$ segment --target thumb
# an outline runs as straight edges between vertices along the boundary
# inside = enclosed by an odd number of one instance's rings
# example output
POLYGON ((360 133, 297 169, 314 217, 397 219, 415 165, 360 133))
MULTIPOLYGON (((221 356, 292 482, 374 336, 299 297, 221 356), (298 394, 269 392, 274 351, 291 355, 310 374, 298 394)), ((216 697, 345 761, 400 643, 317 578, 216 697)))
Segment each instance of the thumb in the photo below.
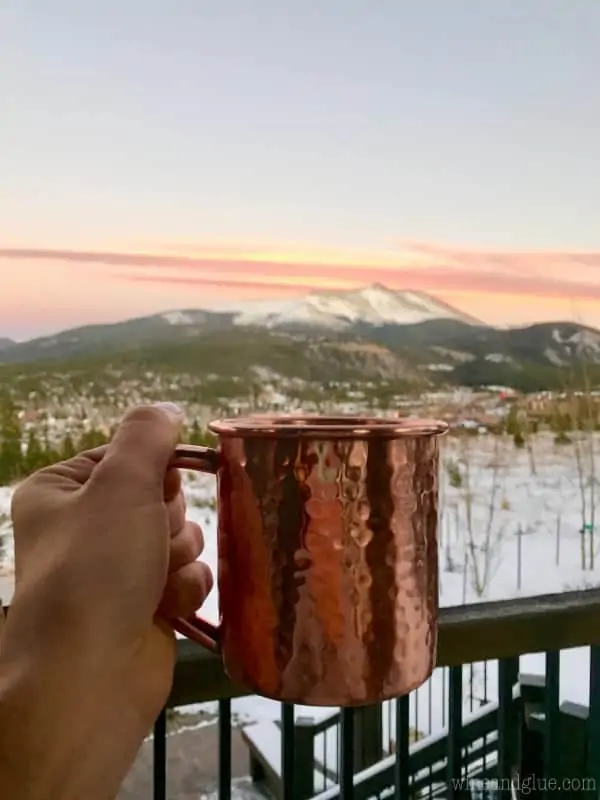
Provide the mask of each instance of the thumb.
POLYGON ((119 425, 107 449, 101 464, 102 471, 114 471, 119 474, 119 479, 141 479, 145 482, 158 483, 162 489, 165 474, 177 443, 182 426, 184 417, 182 410, 172 403, 161 403, 154 405, 140 406, 127 413, 119 425))

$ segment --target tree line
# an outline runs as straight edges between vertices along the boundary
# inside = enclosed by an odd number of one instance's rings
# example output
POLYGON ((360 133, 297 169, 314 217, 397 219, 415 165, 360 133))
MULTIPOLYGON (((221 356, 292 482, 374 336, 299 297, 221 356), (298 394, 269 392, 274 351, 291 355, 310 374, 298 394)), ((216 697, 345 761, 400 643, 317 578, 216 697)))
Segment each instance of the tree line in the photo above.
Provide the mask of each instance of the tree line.
MULTIPOLYGON (((31 426, 27 429, 22 423, 18 407, 10 402, 0 406, 0 485, 9 485, 26 477, 39 469, 72 457, 79 452, 91 449, 108 443, 115 428, 102 428, 90 426, 80 430, 67 431, 60 437, 51 434, 47 423, 37 426, 31 426)), ((216 440, 214 436, 195 421, 181 434, 181 440, 191 444, 213 446, 216 440)))

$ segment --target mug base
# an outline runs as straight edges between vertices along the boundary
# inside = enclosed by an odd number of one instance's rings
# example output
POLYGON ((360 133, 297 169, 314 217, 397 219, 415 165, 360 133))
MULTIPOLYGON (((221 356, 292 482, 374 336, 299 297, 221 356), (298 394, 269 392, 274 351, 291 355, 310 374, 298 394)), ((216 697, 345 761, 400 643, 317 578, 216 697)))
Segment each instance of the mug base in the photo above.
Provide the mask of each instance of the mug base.
POLYGON ((432 676, 433 668, 428 673, 401 685, 391 686, 383 692, 375 694, 361 694, 346 691, 338 693, 329 692, 314 686, 310 691, 298 691, 297 687, 284 687, 278 691, 269 689, 252 680, 245 676, 232 675, 226 670, 228 676, 237 684, 247 688, 249 693, 277 702, 307 707, 324 708, 362 708, 397 699, 407 695, 421 687, 432 676))

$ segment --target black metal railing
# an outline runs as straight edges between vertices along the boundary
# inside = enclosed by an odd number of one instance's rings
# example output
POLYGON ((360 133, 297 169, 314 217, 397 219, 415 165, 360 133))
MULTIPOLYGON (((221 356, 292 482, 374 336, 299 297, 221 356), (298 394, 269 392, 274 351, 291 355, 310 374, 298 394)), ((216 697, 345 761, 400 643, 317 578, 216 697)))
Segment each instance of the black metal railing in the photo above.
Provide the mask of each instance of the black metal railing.
MULTIPOLYGON (((442 609, 437 663, 442 674, 443 725, 436 730, 419 731, 418 713, 411 712, 412 695, 378 707, 335 712, 315 723, 295 718, 293 706, 282 705, 280 722, 269 724, 272 735, 267 747, 250 725, 241 733, 249 751, 248 774, 256 790, 285 800, 382 797, 507 798, 520 796, 547 797, 561 789, 563 796, 600 797, 600 591, 593 590, 442 609), (590 646, 589 705, 559 704, 561 650, 590 646), (519 655, 545 652, 545 677, 519 674, 519 655), (473 697, 473 664, 484 666, 484 685, 473 697), (334 731, 334 758, 322 740, 334 731), (494 673, 496 698, 490 699, 487 677, 494 673)), ((219 699, 219 752, 218 785, 214 795, 225 800, 232 797, 231 747, 232 727, 231 699, 248 693, 228 680, 218 659, 187 641, 181 641, 170 707, 219 699)), ((158 719, 154 733, 154 800, 172 800, 167 791, 165 713, 158 719)))
POLYGON ((281 704, 279 721, 243 726, 240 738, 230 701, 249 692, 229 681, 217 657, 186 641, 178 641, 178 657, 172 693, 148 743, 153 763, 148 789, 121 795, 128 799, 178 800, 210 795, 226 800, 234 794, 232 742, 237 735, 237 749, 248 748, 245 790, 289 800, 348 798, 478 798, 549 797, 558 791, 565 797, 600 797, 600 589, 442 609, 440 617, 436 700, 431 682, 410 695, 379 706, 360 709, 333 710, 317 721, 297 715, 293 706, 281 704), (213 755, 216 778, 212 795, 207 785, 169 785, 169 709, 217 701, 217 752, 213 755), (581 681, 589 681, 589 704, 560 703, 561 652, 576 647, 589 647, 589 673, 581 674, 581 681), (520 671, 520 655, 544 653, 545 675, 529 675, 520 671), (474 686, 474 664, 484 685, 474 686), (417 699, 426 696, 425 713, 417 699))

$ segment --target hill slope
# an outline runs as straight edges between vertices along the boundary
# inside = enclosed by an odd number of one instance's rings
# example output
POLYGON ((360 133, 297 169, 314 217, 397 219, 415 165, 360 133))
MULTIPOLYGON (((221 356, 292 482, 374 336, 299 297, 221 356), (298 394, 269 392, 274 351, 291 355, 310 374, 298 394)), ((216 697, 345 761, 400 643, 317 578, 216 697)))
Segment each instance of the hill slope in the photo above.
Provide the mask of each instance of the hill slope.
POLYGON ((21 343, 0 340, 0 363, 6 376, 10 364, 46 371, 57 369, 105 370, 113 367, 134 372, 145 369, 242 379, 262 368, 293 380, 358 382, 388 380, 423 385, 449 384, 476 385, 503 384, 526 390, 559 387, 586 364, 590 378, 600 371, 600 331, 570 322, 542 323, 521 328, 499 329, 478 322, 426 295, 413 292, 394 292, 378 285, 354 292, 312 294, 283 304, 253 304, 243 309, 218 312, 194 309, 176 310, 113 324, 86 326, 21 343))
POLYGON ((445 317, 468 325, 475 322, 467 315, 424 293, 393 291, 377 284, 363 289, 346 292, 311 293, 303 297, 279 302, 248 303, 230 311, 214 311, 198 309, 180 309, 112 324, 85 326, 10 346, 0 351, 0 360, 13 362, 91 354, 106 349, 122 349, 156 343, 184 341, 216 331, 223 331, 239 328, 259 328, 265 330, 323 335, 345 333, 351 338, 355 338, 356 326, 380 327, 413 324, 445 317))

